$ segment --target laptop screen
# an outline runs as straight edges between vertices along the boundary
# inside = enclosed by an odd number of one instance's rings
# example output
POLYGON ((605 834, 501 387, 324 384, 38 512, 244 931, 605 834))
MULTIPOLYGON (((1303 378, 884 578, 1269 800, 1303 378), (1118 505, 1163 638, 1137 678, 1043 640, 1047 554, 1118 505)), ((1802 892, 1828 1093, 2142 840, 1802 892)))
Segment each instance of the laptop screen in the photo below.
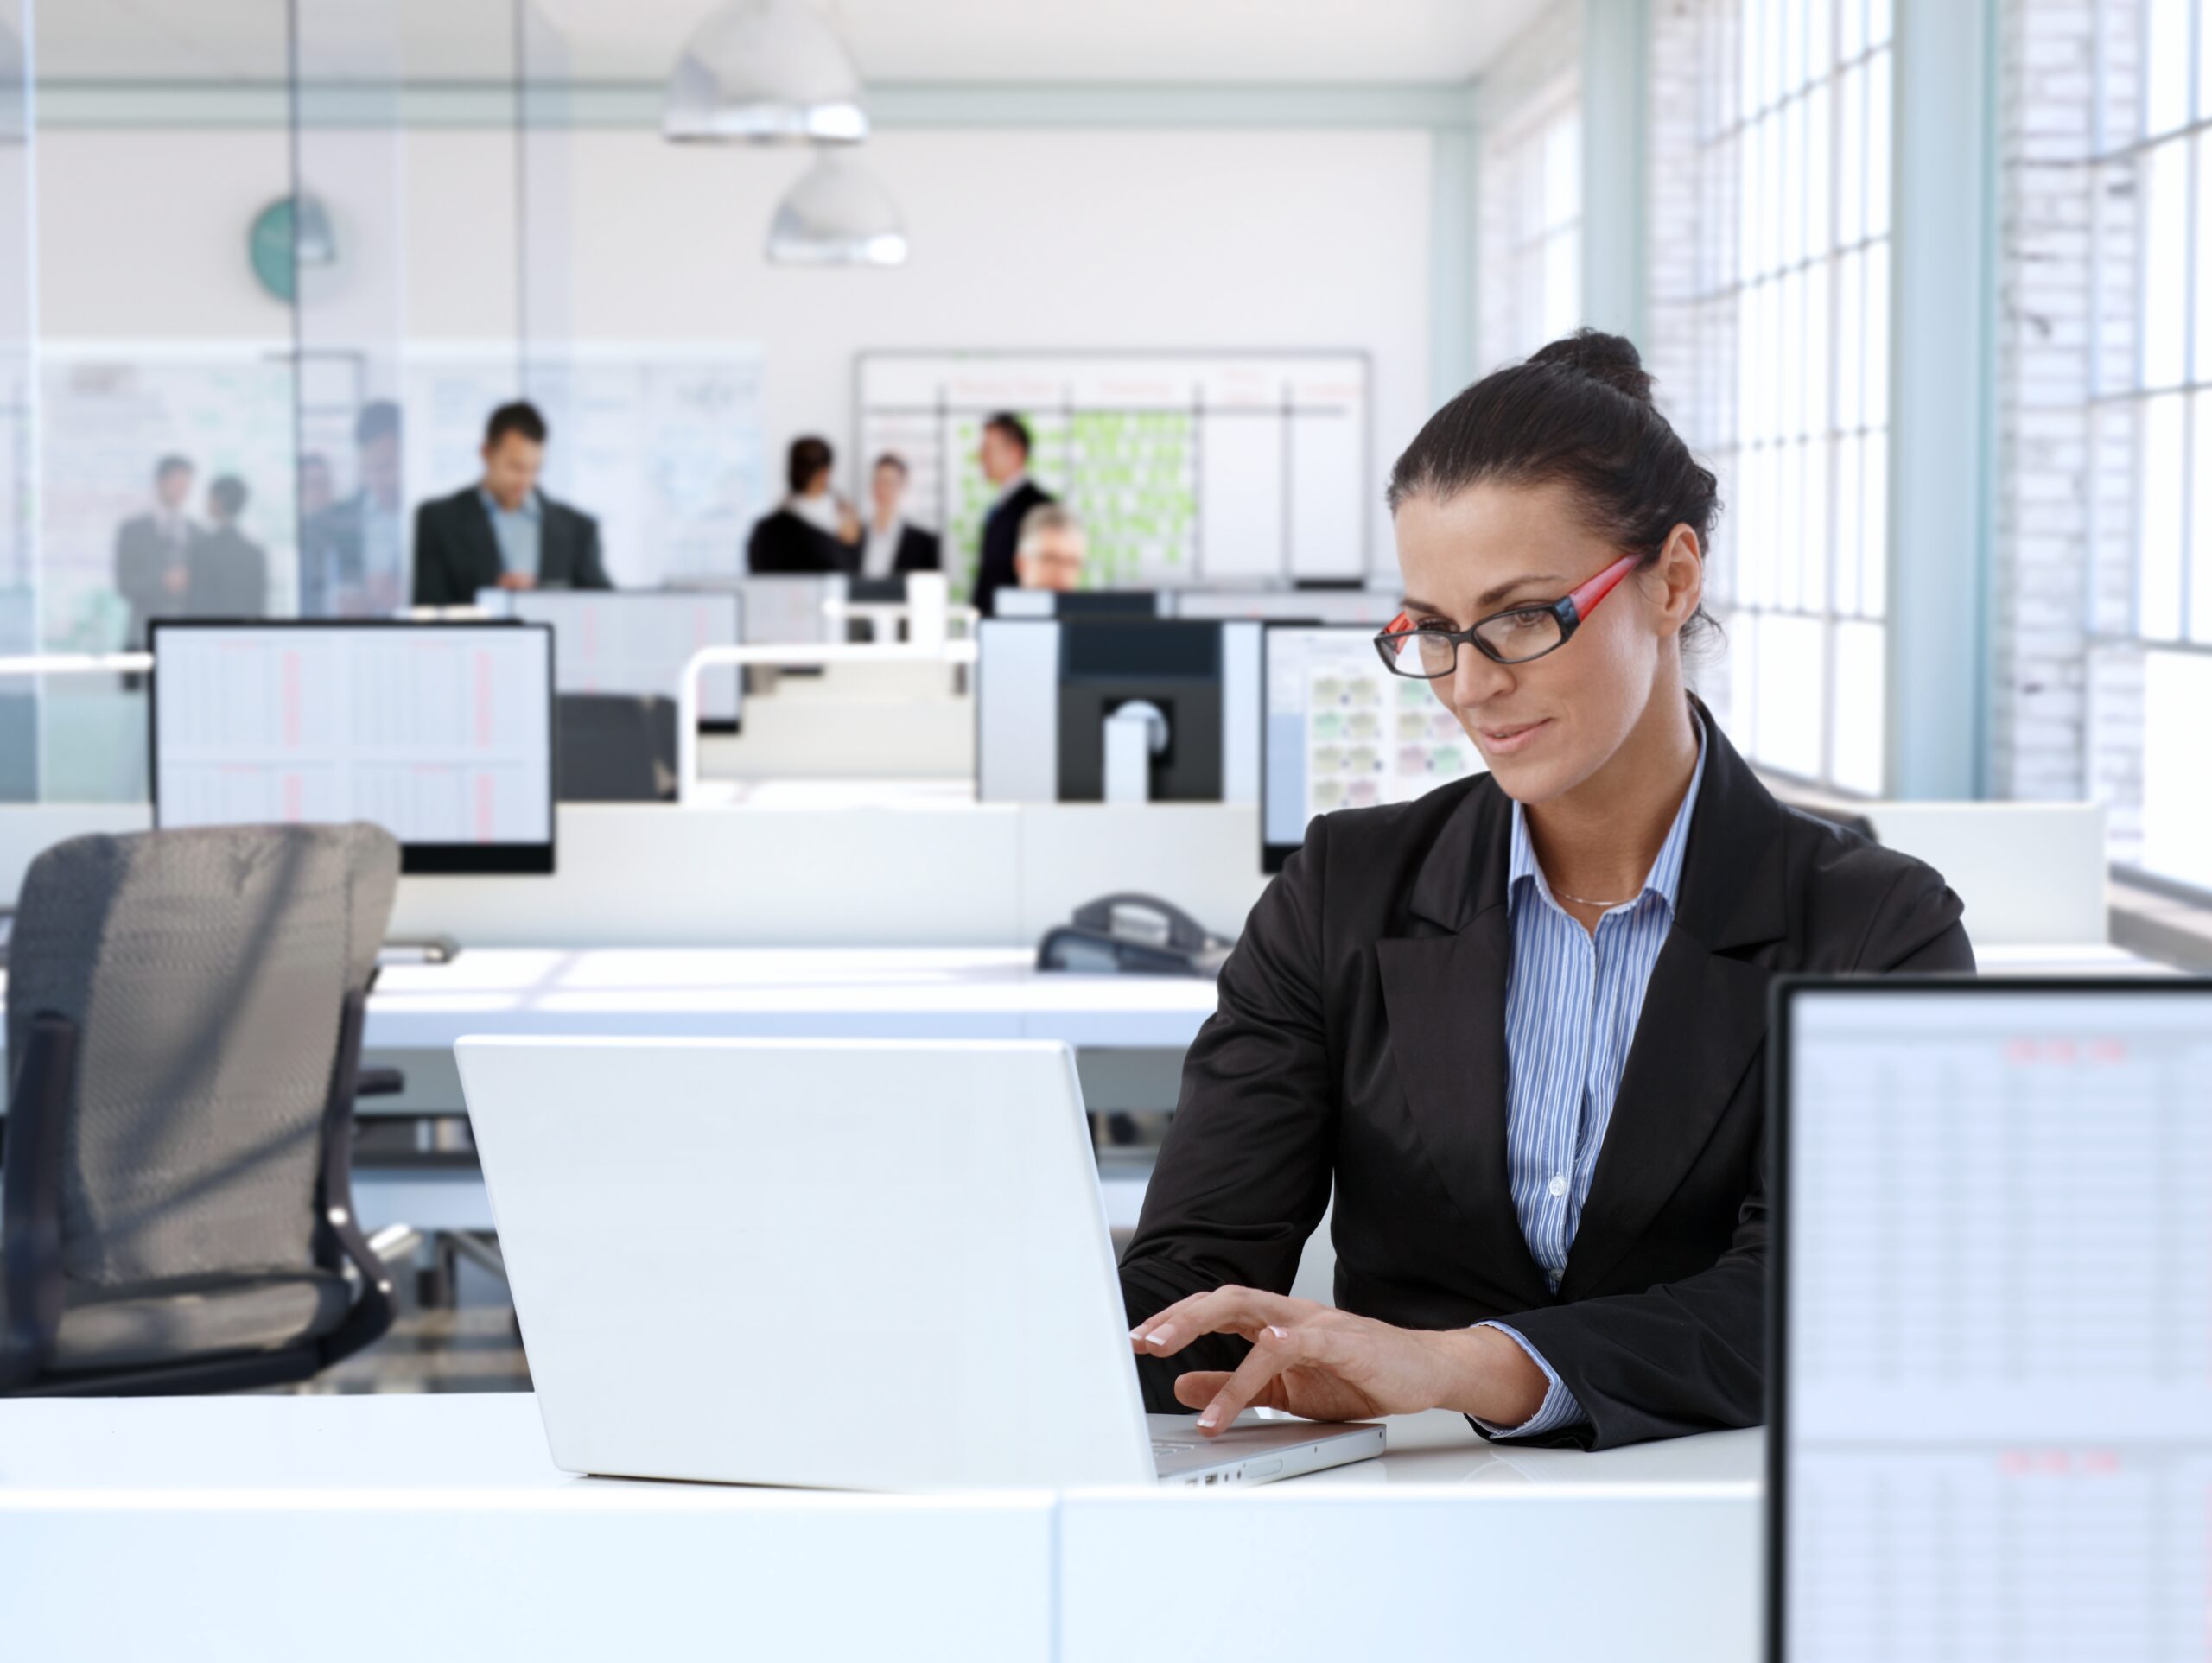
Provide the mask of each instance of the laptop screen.
POLYGON ((2173 979, 2072 982, 1853 983, 1787 988, 1777 1066, 1775 1416, 1770 1432, 1770 1656, 1790 1663, 1957 1658, 2203 1658, 2212 1603, 2212 984, 2173 979))

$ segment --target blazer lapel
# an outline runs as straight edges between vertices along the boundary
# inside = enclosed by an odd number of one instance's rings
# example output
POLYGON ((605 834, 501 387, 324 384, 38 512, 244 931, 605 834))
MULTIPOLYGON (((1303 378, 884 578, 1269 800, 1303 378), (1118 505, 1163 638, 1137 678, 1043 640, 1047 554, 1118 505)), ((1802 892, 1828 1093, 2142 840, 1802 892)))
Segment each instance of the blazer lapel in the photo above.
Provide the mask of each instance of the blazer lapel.
POLYGON ((1738 949, 1781 938, 1788 927, 1783 879, 1783 813, 1706 712, 1707 771, 1693 817, 1673 926, 1655 965, 1560 1290, 1561 1299, 1579 1298, 1605 1277, 1647 1228, 1695 1162, 1760 1049, 1766 1032, 1769 969, 1740 955, 1738 949))
POLYGON ((1416 879, 1410 905, 1415 917, 1447 931, 1382 940, 1376 949, 1393 1054, 1417 1139, 1461 1212, 1469 1252, 1526 1304, 1548 1302, 1542 1274, 1528 1251, 1511 1200, 1507 1169, 1507 1062, 1503 1013, 1511 936, 1504 888, 1510 804, 1486 778, 1478 783, 1444 828, 1416 879))

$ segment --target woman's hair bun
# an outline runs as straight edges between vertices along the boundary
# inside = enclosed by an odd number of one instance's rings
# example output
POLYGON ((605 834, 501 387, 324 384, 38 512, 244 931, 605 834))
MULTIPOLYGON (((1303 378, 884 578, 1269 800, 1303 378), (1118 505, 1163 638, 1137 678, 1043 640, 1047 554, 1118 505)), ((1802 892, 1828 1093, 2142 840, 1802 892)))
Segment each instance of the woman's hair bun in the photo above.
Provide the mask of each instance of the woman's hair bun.
POLYGON ((1643 368, 1635 345, 1624 337, 1584 327, 1543 346, 1529 359, 1528 364, 1558 368, 1604 384, 1647 406, 1651 403, 1652 377, 1643 368))

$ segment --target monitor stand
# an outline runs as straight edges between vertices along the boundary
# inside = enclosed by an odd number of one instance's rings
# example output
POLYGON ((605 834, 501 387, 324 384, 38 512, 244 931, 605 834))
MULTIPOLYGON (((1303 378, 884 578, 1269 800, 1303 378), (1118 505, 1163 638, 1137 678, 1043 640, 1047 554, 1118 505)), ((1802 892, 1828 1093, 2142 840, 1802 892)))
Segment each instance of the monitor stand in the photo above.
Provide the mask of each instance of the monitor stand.
POLYGON ((1110 803, 1144 803, 1150 801, 1152 759, 1166 752, 1169 739, 1168 720, 1157 706, 1140 699, 1117 707, 1103 722, 1103 801, 1110 803))

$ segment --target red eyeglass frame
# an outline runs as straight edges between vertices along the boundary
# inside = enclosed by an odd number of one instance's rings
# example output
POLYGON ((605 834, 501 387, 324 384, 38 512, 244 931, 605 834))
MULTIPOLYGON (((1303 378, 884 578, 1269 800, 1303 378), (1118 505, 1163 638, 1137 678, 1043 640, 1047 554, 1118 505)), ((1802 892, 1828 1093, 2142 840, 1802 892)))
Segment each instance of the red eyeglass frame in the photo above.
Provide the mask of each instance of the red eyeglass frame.
MULTIPOLYGON (((1456 644, 1452 668, 1456 670, 1458 644, 1468 644, 1501 665, 1531 663, 1564 646, 1603 599, 1645 557, 1643 550, 1626 554, 1555 602, 1522 602, 1488 615, 1460 632, 1412 627, 1408 614, 1402 611, 1374 640, 1379 654, 1394 674, 1407 674, 1396 667, 1395 647, 1410 637, 1450 640, 1456 644), (1540 652, 1511 660, 1501 656, 1477 634, 1484 625, 1503 617, 1535 611, 1548 611, 1559 621, 1560 638, 1540 652)), ((1412 677, 1415 679, 1440 679, 1453 672, 1449 669, 1435 676, 1412 677)))

